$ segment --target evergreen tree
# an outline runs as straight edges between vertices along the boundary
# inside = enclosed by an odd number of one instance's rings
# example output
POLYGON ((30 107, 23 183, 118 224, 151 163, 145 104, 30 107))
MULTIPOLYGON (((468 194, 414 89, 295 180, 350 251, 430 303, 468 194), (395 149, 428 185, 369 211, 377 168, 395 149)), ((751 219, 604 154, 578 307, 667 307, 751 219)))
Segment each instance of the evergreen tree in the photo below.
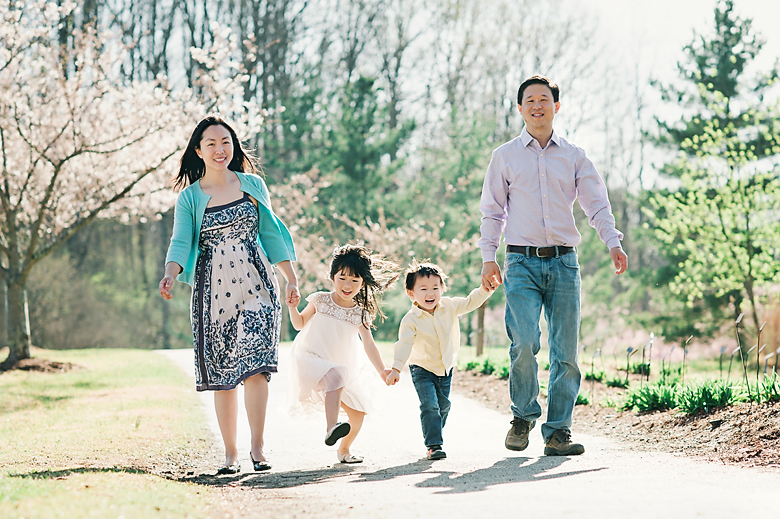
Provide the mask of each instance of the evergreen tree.
MULTIPOLYGON (((660 123, 661 132, 660 143, 679 152, 677 158, 665 165, 664 172, 678 181, 678 188, 661 191, 651 195, 648 213, 654 224, 654 233, 668 266, 657 273, 656 282, 666 285, 677 300, 670 301, 662 313, 668 315, 683 302, 686 306, 685 318, 700 317, 698 331, 713 332, 728 309, 738 314, 745 299, 750 303, 755 327, 759 321, 758 292, 761 286, 772 282, 779 271, 780 231, 776 216, 780 203, 777 170, 767 172, 760 160, 780 153, 780 113, 766 99, 779 74, 777 64, 768 72, 749 78, 746 71, 761 49, 764 41, 752 30, 752 20, 740 18, 734 11, 733 0, 722 0, 715 6, 714 31, 710 36, 696 36, 691 44, 685 47, 686 60, 679 63, 682 86, 662 88, 665 99, 679 103, 685 114, 677 121, 660 123)), ((690 332, 690 323, 678 318, 660 320, 666 336, 680 337, 690 332)))

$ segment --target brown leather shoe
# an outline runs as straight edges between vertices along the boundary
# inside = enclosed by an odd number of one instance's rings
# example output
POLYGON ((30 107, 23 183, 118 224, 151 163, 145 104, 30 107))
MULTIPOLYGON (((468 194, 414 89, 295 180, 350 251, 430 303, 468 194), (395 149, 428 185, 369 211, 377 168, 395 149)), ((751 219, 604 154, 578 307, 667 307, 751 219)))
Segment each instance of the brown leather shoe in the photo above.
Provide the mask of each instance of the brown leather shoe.
POLYGON ((511 422, 512 426, 507 434, 505 442, 505 447, 510 450, 519 451, 526 449, 529 443, 529 433, 534 426, 535 422, 525 420, 515 416, 511 422))
POLYGON ((584 447, 583 445, 571 442, 571 432, 565 429, 560 429, 555 431, 547 442, 544 450, 544 454, 550 456, 563 456, 580 455, 584 453, 584 447))

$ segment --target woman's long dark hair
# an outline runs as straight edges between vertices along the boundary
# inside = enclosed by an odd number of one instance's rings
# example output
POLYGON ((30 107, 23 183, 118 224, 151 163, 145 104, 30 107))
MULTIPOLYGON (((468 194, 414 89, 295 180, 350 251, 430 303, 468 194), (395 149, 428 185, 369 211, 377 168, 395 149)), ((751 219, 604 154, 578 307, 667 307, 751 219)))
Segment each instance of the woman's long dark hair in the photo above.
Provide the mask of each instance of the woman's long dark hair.
POLYGON ((344 245, 335 249, 332 256, 329 278, 333 280, 339 272, 344 271, 347 275, 360 277, 363 281, 363 285, 358 293, 354 298, 355 302, 362 310, 361 318, 364 326, 371 329, 373 320, 377 317, 384 320, 385 316, 378 303, 377 297, 381 292, 390 287, 399 276, 400 266, 373 253, 364 246, 354 245, 344 245))
POLYGON ((180 168, 172 184, 175 191, 179 191, 201 179, 205 173, 205 163, 197 154, 196 149, 199 149, 203 133, 209 126, 220 125, 227 129, 231 137, 233 148, 233 156, 231 161, 228 165, 228 170, 257 174, 261 173, 257 160, 251 153, 244 149, 233 128, 221 117, 217 115, 209 115, 198 123, 191 136, 184 152, 180 160, 180 168))

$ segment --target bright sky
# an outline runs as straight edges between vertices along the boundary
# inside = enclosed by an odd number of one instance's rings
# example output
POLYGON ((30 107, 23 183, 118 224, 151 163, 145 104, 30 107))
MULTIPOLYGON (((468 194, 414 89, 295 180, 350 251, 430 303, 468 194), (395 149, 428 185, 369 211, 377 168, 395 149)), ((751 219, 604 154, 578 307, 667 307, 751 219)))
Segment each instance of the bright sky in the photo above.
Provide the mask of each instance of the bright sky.
MULTIPOLYGON (((710 32, 714 23, 713 16, 716 0, 580 0, 582 6, 592 10, 594 14, 600 16, 603 38, 619 52, 624 52, 629 60, 639 60, 650 67, 656 77, 676 77, 676 63, 682 55, 682 48, 692 41, 694 29, 700 34, 710 32)), ((753 18, 754 29, 759 32, 766 42, 756 64, 762 70, 767 70, 780 55, 780 36, 777 31, 780 20, 780 0, 735 0, 735 9, 742 18, 753 18)))

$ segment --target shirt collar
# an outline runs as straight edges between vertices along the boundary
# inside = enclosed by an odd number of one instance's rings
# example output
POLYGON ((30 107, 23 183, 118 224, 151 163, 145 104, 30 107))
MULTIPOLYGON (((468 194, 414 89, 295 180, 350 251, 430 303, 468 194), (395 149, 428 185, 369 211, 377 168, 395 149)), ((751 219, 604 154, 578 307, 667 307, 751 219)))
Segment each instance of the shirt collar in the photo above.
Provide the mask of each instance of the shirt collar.
MULTIPOLYGON (((434 315, 427 312, 421 308, 415 303, 413 303, 412 306, 412 310, 417 317, 424 315, 422 314, 426 314, 432 317, 434 315)), ((435 313, 435 308, 434 311, 435 313)))
MULTIPOLYGON (((524 147, 527 147, 531 142, 535 140, 533 136, 532 137, 525 126, 521 133, 520 138, 522 143, 524 147)), ((550 141, 554 143, 559 146, 561 145, 559 137, 554 129, 550 141)))

